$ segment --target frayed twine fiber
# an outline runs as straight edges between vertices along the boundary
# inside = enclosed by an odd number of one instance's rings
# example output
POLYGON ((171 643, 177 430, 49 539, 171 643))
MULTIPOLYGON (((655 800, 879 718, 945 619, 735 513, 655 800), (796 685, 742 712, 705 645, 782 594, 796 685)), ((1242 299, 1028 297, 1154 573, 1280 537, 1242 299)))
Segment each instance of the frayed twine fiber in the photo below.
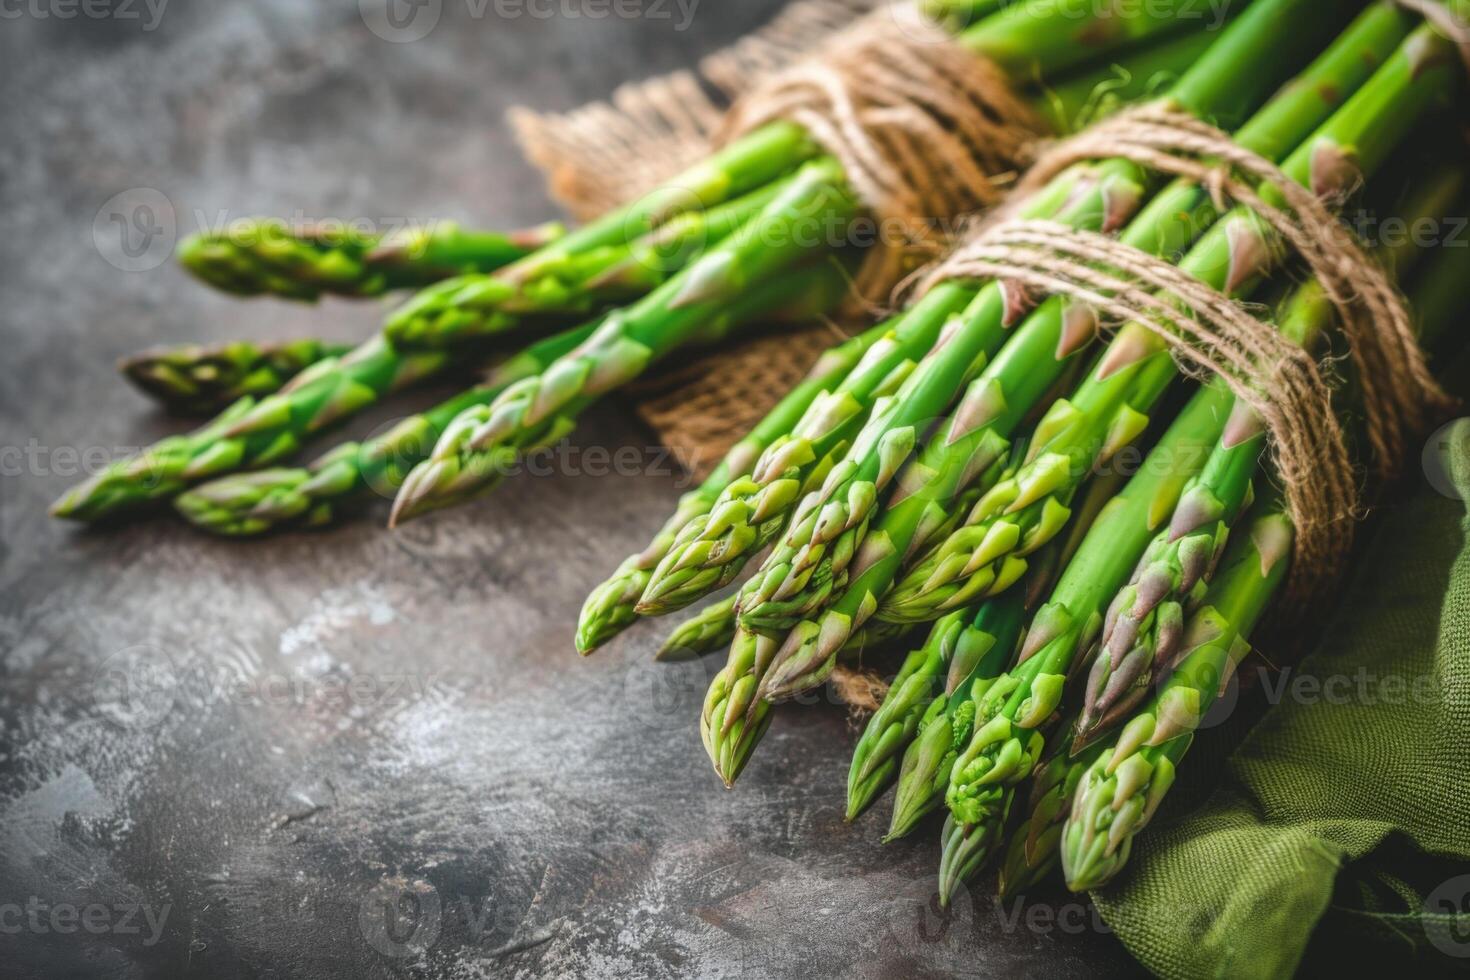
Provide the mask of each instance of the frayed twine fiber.
POLYGON ((896 282, 917 264, 939 255, 950 243, 945 223, 998 200, 1028 159, 1031 147, 1046 127, 993 63, 963 47, 910 3, 881 0, 801 0, 785 9, 768 27, 703 61, 698 72, 679 72, 619 88, 610 99, 559 116, 514 109, 509 118, 529 159, 547 174, 552 195, 581 219, 601 215, 675 178, 719 148, 769 123, 784 119, 801 125, 819 146, 842 163, 849 184, 877 222, 876 240, 854 282, 855 310, 867 311, 887 301, 896 282), (734 105, 724 110, 705 87, 715 88, 734 105))
POLYGON ((891 686, 874 671, 838 664, 833 670, 828 681, 838 699, 847 705, 855 720, 878 711, 891 686))
MULTIPOLYGON (((1291 593, 1302 600, 1318 594, 1342 565, 1362 510, 1359 483, 1332 402, 1333 391, 1319 362, 1238 303, 1167 262, 1108 237, 1045 221, 1022 221, 1004 215, 988 223, 919 281, 918 293, 948 279, 997 279, 1035 294, 1063 294, 1114 321, 1139 325, 1161 340, 1189 375, 1220 377, 1257 418, 1233 419, 1232 426, 1265 425, 1297 536, 1291 593)), ((1232 226, 1231 281, 1243 282, 1264 268, 1269 255, 1267 227, 1302 257, 1337 310, 1363 397, 1375 474, 1385 480, 1401 466, 1410 438, 1452 402, 1433 379, 1416 341, 1408 311, 1388 277, 1335 218, 1329 206, 1361 181, 1350 159, 1329 144, 1320 145, 1313 166, 1313 189, 1302 188, 1267 160, 1238 146, 1224 133, 1161 101, 1126 111, 1049 150, 1023 182, 1022 192, 1041 186, 1071 164, 1089 159, 1123 157, 1153 170, 1193 180, 1212 189, 1223 209, 1226 199, 1247 206, 1262 220, 1232 226), (1286 206, 1269 203, 1256 188, 1269 185, 1286 206)))

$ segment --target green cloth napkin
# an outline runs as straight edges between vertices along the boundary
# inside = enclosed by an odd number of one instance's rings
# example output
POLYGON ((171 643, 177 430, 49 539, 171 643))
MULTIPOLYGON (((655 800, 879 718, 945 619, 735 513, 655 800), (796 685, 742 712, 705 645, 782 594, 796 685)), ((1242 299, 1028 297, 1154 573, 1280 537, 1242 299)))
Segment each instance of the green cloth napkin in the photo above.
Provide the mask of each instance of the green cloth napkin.
MULTIPOLYGON (((1381 517, 1320 645, 1294 672, 1298 678, 1223 764, 1214 790, 1191 808, 1187 798, 1171 801, 1139 839, 1124 875, 1092 895, 1106 921, 1145 967, 1166 978, 1309 976, 1351 964, 1354 974, 1379 965, 1404 967, 1410 957, 1415 975, 1470 975, 1470 521, 1470 421, 1462 420, 1441 442, 1445 471, 1381 517), (1328 696, 1312 693, 1312 679, 1340 678, 1328 696)), ((1195 746, 1207 760, 1206 731, 1195 746)))

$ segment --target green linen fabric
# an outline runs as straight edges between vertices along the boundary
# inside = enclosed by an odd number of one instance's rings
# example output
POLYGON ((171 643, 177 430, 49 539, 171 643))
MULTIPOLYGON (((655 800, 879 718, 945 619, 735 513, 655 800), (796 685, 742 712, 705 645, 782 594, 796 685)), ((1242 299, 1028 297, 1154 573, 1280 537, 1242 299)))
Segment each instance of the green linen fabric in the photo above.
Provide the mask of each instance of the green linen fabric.
POLYGON ((1209 796, 1171 800, 1137 841, 1128 867, 1116 881, 1092 895, 1107 923, 1145 967, 1166 978, 1314 976, 1333 968, 1412 964, 1413 975, 1470 975, 1470 520, 1470 420, 1460 420, 1433 447, 1444 467, 1381 517, 1318 647, 1295 670, 1296 677, 1275 687, 1279 700, 1225 762, 1209 796))

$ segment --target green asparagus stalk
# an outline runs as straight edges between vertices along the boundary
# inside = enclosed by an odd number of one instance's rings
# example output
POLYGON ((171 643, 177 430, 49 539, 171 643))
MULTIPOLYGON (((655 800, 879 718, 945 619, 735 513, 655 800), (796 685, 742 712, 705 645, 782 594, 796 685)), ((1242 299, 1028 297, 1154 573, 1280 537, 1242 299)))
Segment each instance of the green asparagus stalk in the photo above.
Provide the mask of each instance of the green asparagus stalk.
POLYGON ((1102 752, 1102 744, 1094 744, 1077 756, 1064 750, 1054 751, 1036 768, 1023 817, 1010 832, 999 874, 998 892, 1003 897, 1020 894, 1040 883, 1060 866, 1059 847, 1063 826, 1084 773, 1102 752))
MULTIPOLYGON (((1076 731, 1075 751, 1097 739, 1136 709, 1152 688, 1155 676, 1174 661, 1183 638, 1184 619, 1205 592, 1235 519, 1250 502, 1252 481, 1259 468, 1265 444, 1264 425, 1249 406, 1236 400, 1224 434, 1213 450, 1198 479, 1187 489, 1167 529, 1151 542, 1133 577, 1110 605, 1099 647, 1094 653, 1076 731)), ((1336 312, 1320 282, 1313 280, 1295 290, 1279 315, 1280 332, 1301 347, 1312 349, 1332 325, 1336 312)), ((1454 165, 1426 178, 1419 174, 1403 217, 1411 228, 1421 219, 1442 216, 1459 199, 1465 180, 1462 168, 1454 165)), ((1407 237, 1397 248, 1380 250, 1380 259, 1400 277, 1409 273, 1423 252, 1407 237)))
POLYGON ((1170 516, 1187 481, 1194 476, 1221 430, 1229 398, 1209 386, 1198 392, 1166 431, 1127 486, 1102 509, 1045 606, 1035 615, 1015 666, 973 698, 972 736, 954 763, 945 797, 955 824, 946 834, 940 884, 942 902, 993 851, 1011 806, 1014 786, 1029 776, 1045 745, 1039 728, 1050 720, 1059 705, 1072 659, 1101 629, 1103 604, 1117 591, 1158 527, 1170 516))
POLYGON ((426 228, 415 228, 384 236, 326 223, 297 229, 278 219, 251 219, 232 222, 225 231, 195 234, 180 243, 178 258, 185 268, 205 282, 224 292, 242 296, 272 295, 311 302, 326 294, 360 298, 378 296, 390 290, 421 286, 467 272, 488 272, 499 269, 561 238, 565 229, 557 223, 508 234, 467 230, 452 222, 437 222, 426 228))
POLYGON ((611 639, 636 620, 635 608, 653 571, 679 533, 691 521, 708 513, 731 481, 746 476, 765 449, 790 430, 824 391, 842 382, 888 331, 884 324, 825 351, 803 382, 793 389, 744 439, 737 443, 702 484, 682 497, 675 512, 645 550, 627 558, 610 578, 593 590, 582 609, 576 639, 578 649, 584 656, 611 639))
MULTIPOLYGON (((1070 400, 1058 401, 1043 422, 1033 447, 1034 458, 1015 478, 996 486, 973 508, 966 525, 919 562, 884 599, 877 614, 887 622, 923 622, 992 593, 1003 571, 1047 539, 1063 522, 1071 495, 1096 460, 1105 459, 1144 428, 1148 413, 1178 374, 1164 340, 1137 323, 1125 325, 1110 345, 1099 368, 1070 400)), ((1376 171, 1413 124, 1454 91, 1460 77, 1450 44, 1426 25, 1416 30, 1374 75, 1312 139, 1288 158, 1284 173, 1325 197, 1334 197, 1376 171)), ((1275 232, 1248 209, 1241 206, 1207 232, 1179 265, 1183 270, 1233 297, 1249 296, 1284 253, 1275 232)), ((1281 191, 1266 185, 1262 195, 1280 206, 1281 191)))
POLYGON ((389 494, 397 492, 408 470, 426 458, 447 424, 463 411, 475 405, 487 404, 513 383, 535 375, 586 340, 596 325, 591 324, 545 339, 494 366, 482 383, 425 412, 402 420, 385 433, 364 443, 348 442, 336 446, 307 467, 270 469, 228 475, 183 492, 175 501, 175 509, 195 526, 215 534, 236 537, 253 536, 293 526, 318 527, 331 522, 342 505, 370 493, 389 494))
POLYGON ((640 298, 676 274, 704 250, 716 244, 761 212, 781 191, 789 178, 784 178, 708 210, 683 211, 654 230, 626 244, 605 246, 564 257, 559 264, 541 263, 534 275, 470 275, 447 280, 422 291, 388 317, 384 329, 391 342, 401 348, 444 347, 469 339, 511 332, 533 317, 588 315, 608 306, 640 298))
POLYGON ((1116 874, 1128 858, 1133 837, 1147 824, 1169 788, 1203 714, 1224 689, 1240 660, 1251 649, 1246 638, 1283 582, 1288 565, 1294 533, 1289 521, 1272 500, 1262 515, 1252 520, 1248 533, 1233 536, 1220 572, 1205 597, 1205 604, 1189 618, 1181 639, 1179 664, 1153 699, 1121 729, 1115 743, 1104 748, 1083 775, 1061 835, 1060 857, 1068 886, 1076 891, 1098 887, 1116 874))
POLYGON ((657 660, 667 662, 697 658, 728 648, 736 634, 736 625, 733 596, 713 603, 672 630, 656 656, 657 660))
MULTIPOLYGON (((778 546, 761 577, 749 582, 739 604, 743 624, 757 629, 780 630, 793 616, 821 612, 793 628, 762 688, 764 697, 783 698, 818 684, 832 668, 832 646, 873 614, 908 556, 922 553, 926 529, 950 518, 956 492, 968 486, 985 489, 976 510, 1021 479, 1018 473, 997 485, 977 479, 977 462, 1006 451, 1006 438, 1096 334, 1097 320, 1090 308, 1058 296, 1043 303, 969 387, 940 439, 931 440, 870 532, 868 514, 848 514, 845 520, 827 519, 829 545, 799 523, 790 537, 799 544, 778 546)), ((1360 20, 1292 86, 1240 130, 1241 144, 1283 154, 1332 112, 1342 91, 1368 75, 1372 52, 1388 53, 1403 34, 1401 15, 1384 7, 1360 20)), ((1121 236, 1126 245, 1166 256, 1183 249, 1201 229, 1211 227, 1218 213, 1207 189, 1179 180, 1155 198, 1121 236)), ((1004 533, 978 541, 964 560, 979 559, 967 594, 973 600, 1005 590, 1025 572, 1024 556, 1050 539, 1066 522, 1070 511, 1058 503, 1037 508, 1030 541, 1004 533)), ((1139 433, 1147 420, 1139 413, 1106 430, 1098 448, 1104 456, 1119 449, 1139 433)), ((1049 444, 1059 439, 1054 412, 1036 428, 1036 439, 1049 444)), ((1277 31, 1279 21, 1256 22, 1248 13, 1234 30, 1277 31)), ((1033 442, 1025 472, 1037 473, 1038 446, 1033 442)), ((896 622, 923 622, 932 617, 924 616, 886 616, 896 622)), ((1033 476, 1027 490, 1044 491, 1047 483, 1033 476)), ((835 502, 812 504, 835 511, 835 502)), ((943 611, 966 604, 953 600, 943 611)))
POLYGON ((194 345, 154 348, 120 360, 119 371, 140 390, 177 414, 207 414, 219 411, 245 396, 263 397, 277 391, 294 376, 318 361, 344 355, 351 349, 349 345, 336 345, 312 338, 278 343, 239 341, 209 347, 194 345))
POLYGON ((923 647, 911 653, 900 669, 880 709, 872 716, 855 750, 848 777, 847 820, 854 820, 898 777, 900 758, 907 762, 905 751, 941 699, 957 693, 948 685, 962 681, 979 684, 1002 673, 1011 661, 1024 624, 1024 601, 1018 592, 1001 601, 984 604, 976 614, 966 610, 948 615, 934 624, 923 647))
MULTIPOLYGON (((974 720, 974 698, 1011 663, 1009 657, 996 668, 985 661, 972 665, 956 660, 944 665, 949 676, 933 675, 933 698, 908 741, 902 746, 903 756, 887 840, 899 839, 912 831, 921 819, 941 805, 955 760, 971 738, 974 720)), ((1091 483, 1071 533, 1049 544, 1044 559, 1033 564, 1024 590, 1013 591, 981 606, 981 615, 1008 615, 1009 610, 1020 607, 1027 617, 1050 593, 1060 571, 1071 561, 1093 521, 1116 495, 1123 482, 1119 475, 1097 477, 1091 483), (985 613, 994 606, 997 612, 985 613)))

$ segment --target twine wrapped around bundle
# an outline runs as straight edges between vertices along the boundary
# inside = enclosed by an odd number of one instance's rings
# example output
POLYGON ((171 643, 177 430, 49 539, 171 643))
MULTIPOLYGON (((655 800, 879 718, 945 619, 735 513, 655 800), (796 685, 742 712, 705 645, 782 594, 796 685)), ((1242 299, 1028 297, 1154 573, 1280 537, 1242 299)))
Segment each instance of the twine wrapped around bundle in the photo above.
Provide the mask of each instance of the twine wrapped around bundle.
MULTIPOLYGON (((1267 430, 1289 512, 1297 528, 1293 591, 1299 597, 1312 596, 1341 564, 1361 512, 1359 484, 1332 402, 1332 389, 1319 363, 1239 304, 1167 262, 1107 237, 1044 221, 1021 221, 1003 214, 981 226, 975 235, 921 279, 919 293, 947 279, 999 279, 1035 293, 1062 294, 1090 305, 1116 322, 1134 322, 1161 338, 1188 374, 1221 377, 1239 400, 1253 410, 1267 430)), ((1040 186, 1071 164, 1086 159, 1122 157, 1162 173, 1185 177, 1212 189, 1222 207, 1227 199, 1247 206, 1302 258, 1336 308, 1365 403, 1368 439, 1377 476, 1387 479, 1403 462, 1409 439, 1450 402, 1434 380, 1417 345, 1407 309, 1387 277, 1333 215, 1327 203, 1354 188, 1360 177, 1350 160, 1329 145, 1319 146, 1310 190, 1294 182, 1269 161, 1236 145, 1229 136, 1166 104, 1155 103, 1128 110, 1051 149, 1025 178, 1021 192, 1040 186), (1278 192, 1286 207, 1269 203, 1256 189, 1266 184, 1278 192)), ((1244 281, 1261 268, 1265 255, 1252 246, 1253 229, 1243 229, 1233 255, 1232 281, 1244 281)))
POLYGON ((948 246, 947 223, 996 202, 1027 161, 1031 146, 1046 127, 993 63, 964 47, 911 3, 883 0, 801 0, 785 9, 767 28, 704 60, 698 72, 679 72, 619 88, 610 100, 556 116, 515 109, 509 118, 528 157, 548 175, 552 195, 581 219, 602 214, 672 179, 728 143, 781 119, 801 125, 821 148, 841 162, 850 186, 877 222, 868 259, 854 282, 854 292, 868 307, 886 301, 895 283, 919 261, 930 260, 948 246), (703 88, 706 82, 734 104, 723 110, 703 88))
POLYGON ((995 204, 1028 160, 1032 146, 1045 128, 994 64, 966 49, 911 5, 902 4, 869 15, 819 49, 741 98, 729 113, 716 142, 727 143, 774 121, 787 120, 801 125, 821 147, 841 162, 849 185, 877 220, 876 241, 854 285, 857 294, 871 304, 883 303, 918 255, 932 258, 950 244, 946 222, 995 204))

